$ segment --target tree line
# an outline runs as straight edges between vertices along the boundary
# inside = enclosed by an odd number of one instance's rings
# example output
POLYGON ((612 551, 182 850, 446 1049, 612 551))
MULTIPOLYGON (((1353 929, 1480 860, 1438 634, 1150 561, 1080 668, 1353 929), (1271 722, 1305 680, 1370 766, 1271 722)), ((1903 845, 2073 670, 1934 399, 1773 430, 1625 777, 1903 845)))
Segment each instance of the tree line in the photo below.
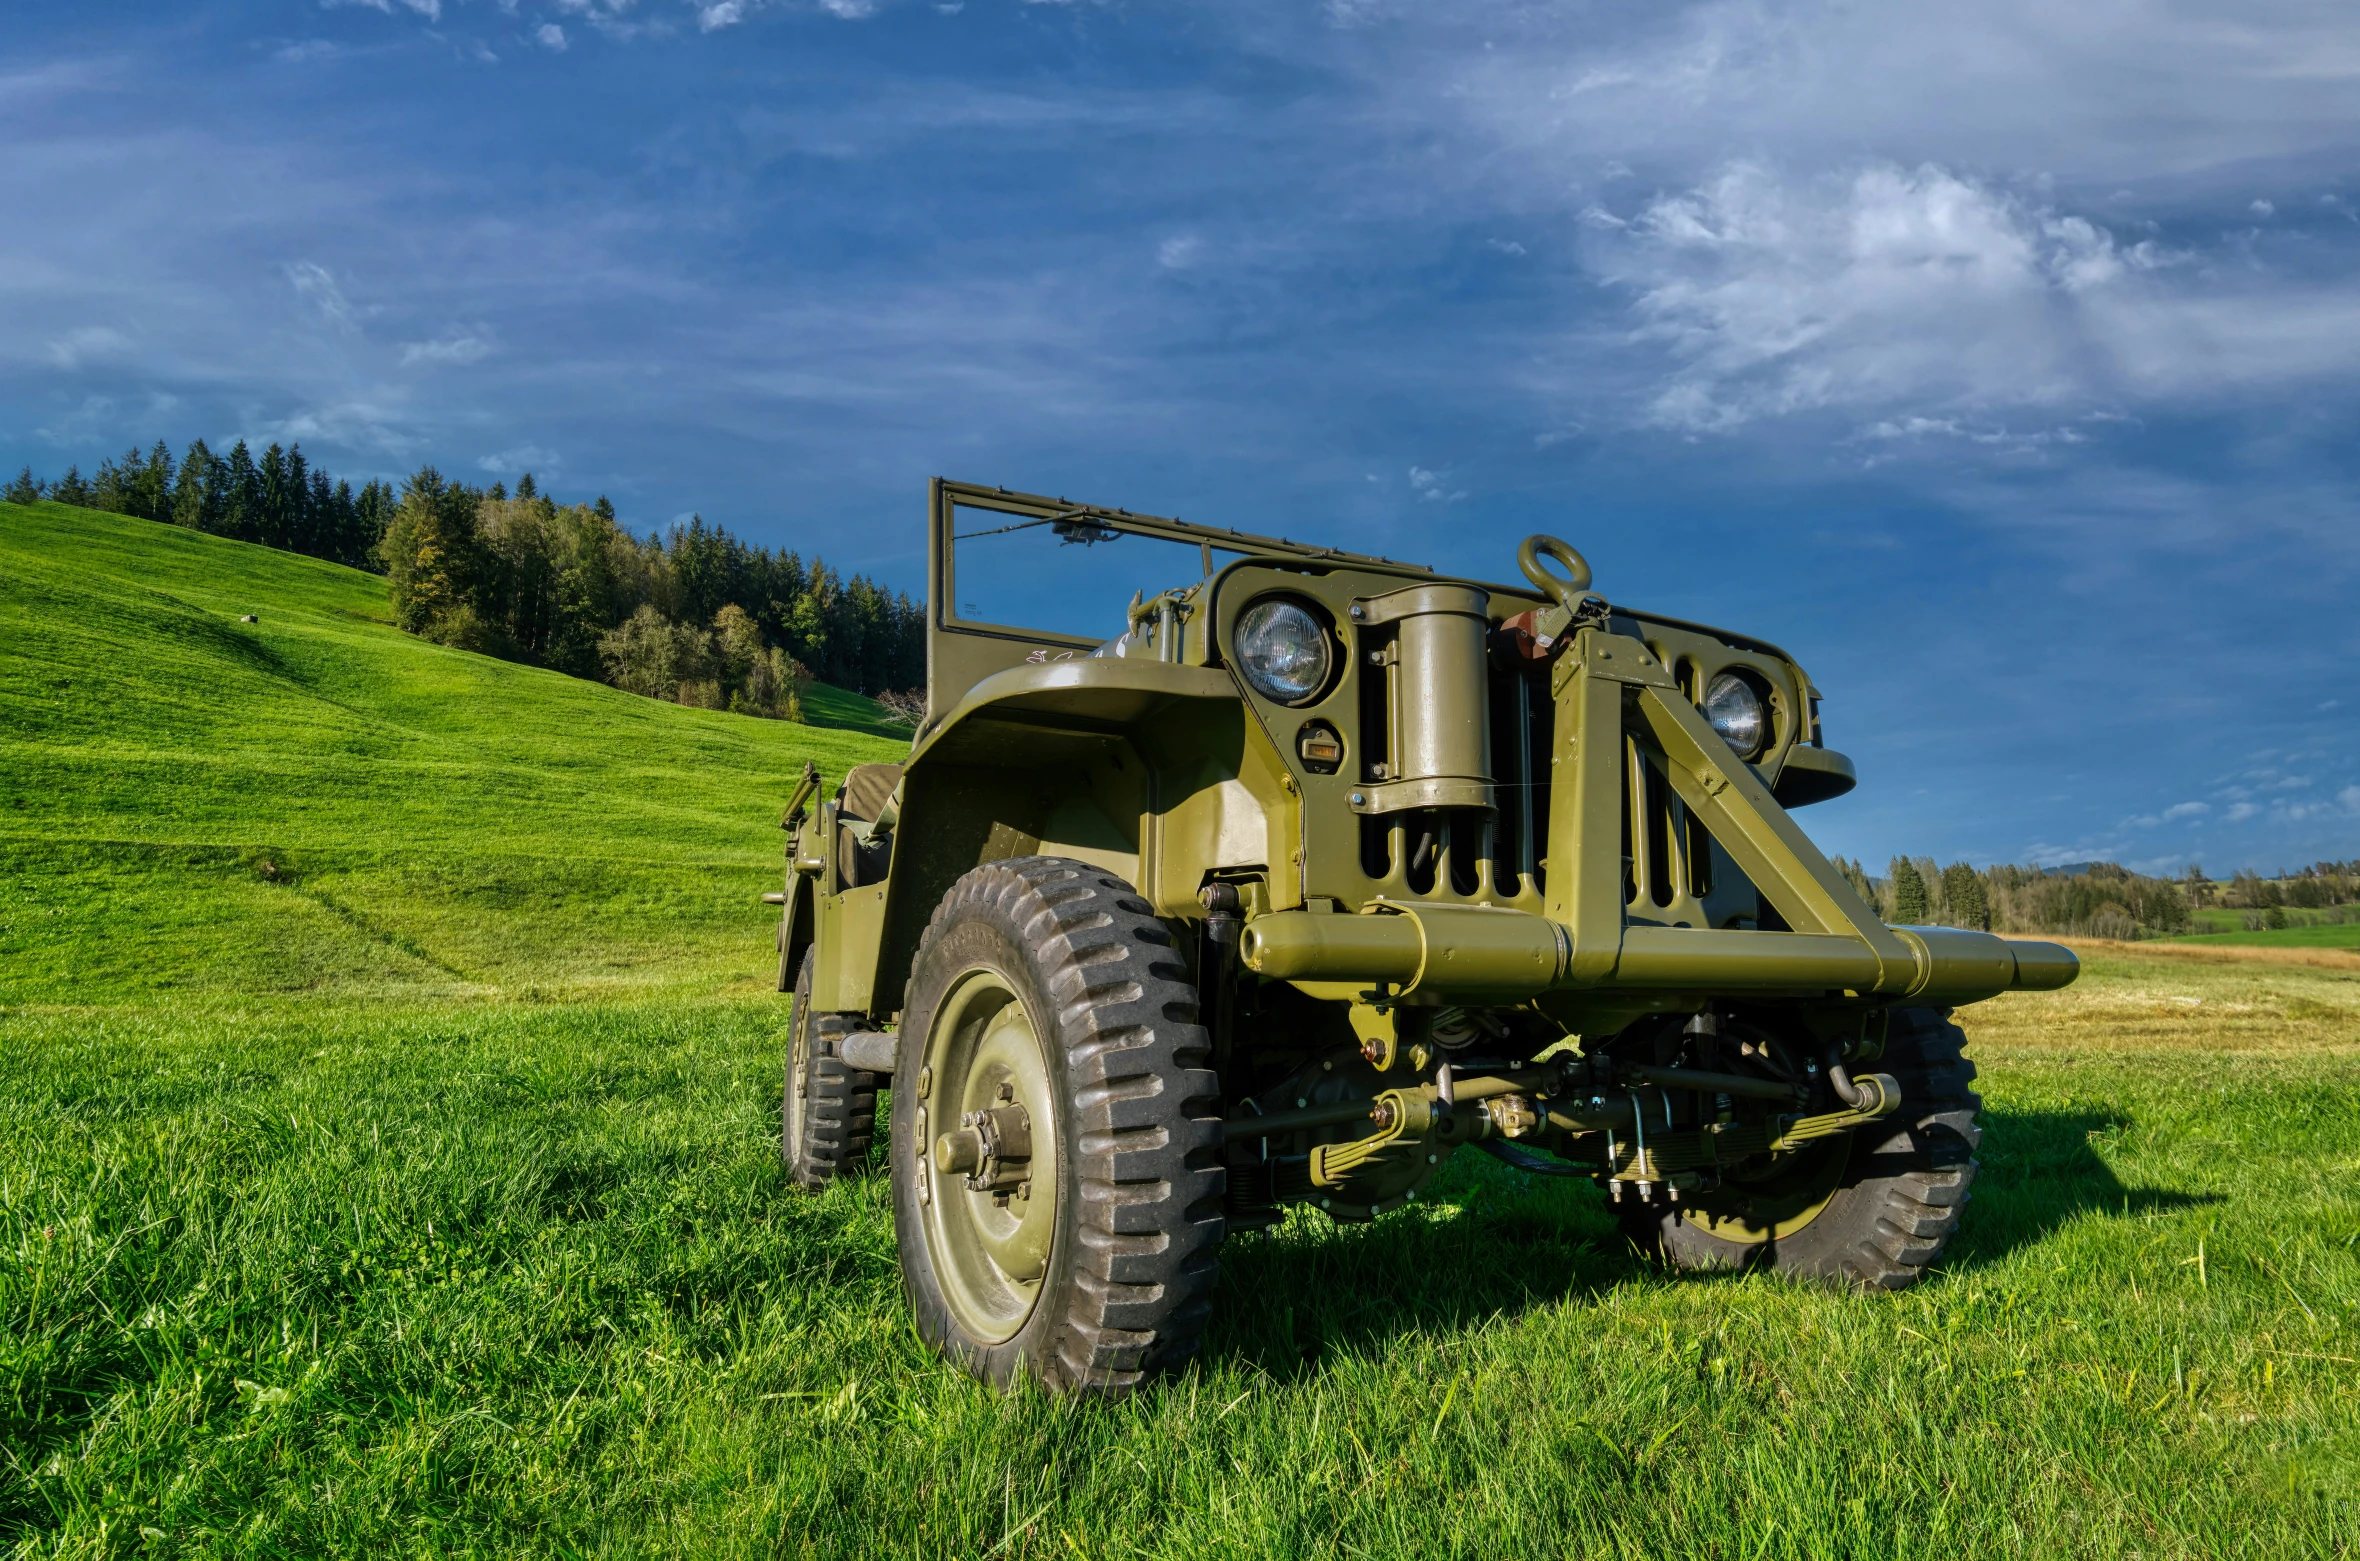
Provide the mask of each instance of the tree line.
POLYGON ((1939 868, 1931 857, 1896 856, 1881 879, 1870 876, 1862 864, 1839 857, 1834 866, 1885 922, 1897 925, 1945 925, 2016 934, 2044 933, 2124 940, 2186 932, 2195 925, 2195 910, 2210 905, 2248 910, 2247 924, 2255 929, 2289 924, 2284 907, 2327 909, 2360 900, 2360 862, 2322 862, 2270 880, 2247 871, 2218 883, 2193 864, 2178 879, 2144 875, 2110 862, 2084 863, 2066 872, 2006 864, 1980 869, 1961 861, 1939 868))
POLYGON ((405 631, 443 643, 603 681, 651 697, 801 720, 802 690, 814 678, 879 698, 899 712, 916 708, 925 673, 924 612, 908 596, 789 550, 754 547, 700 517, 643 538, 620 524, 610 500, 560 505, 525 474, 512 495, 501 482, 479 489, 422 466, 396 489, 381 480, 354 487, 308 462, 298 446, 270 445, 257 459, 242 439, 221 456, 198 439, 177 462, 165 443, 44 483, 26 468, 0 495, 11 503, 51 501, 126 514, 352 565, 386 575, 396 620, 405 631))
POLYGON ((26 466, 0 496, 18 505, 49 501, 129 515, 366 568, 375 568, 373 550, 396 503, 392 488, 382 481, 365 482, 360 490, 309 464, 299 445, 286 449, 273 442, 258 460, 241 438, 224 457, 198 438, 177 462, 161 439, 144 455, 134 446, 119 460, 105 459, 88 479, 73 465, 55 482, 42 482, 26 466))

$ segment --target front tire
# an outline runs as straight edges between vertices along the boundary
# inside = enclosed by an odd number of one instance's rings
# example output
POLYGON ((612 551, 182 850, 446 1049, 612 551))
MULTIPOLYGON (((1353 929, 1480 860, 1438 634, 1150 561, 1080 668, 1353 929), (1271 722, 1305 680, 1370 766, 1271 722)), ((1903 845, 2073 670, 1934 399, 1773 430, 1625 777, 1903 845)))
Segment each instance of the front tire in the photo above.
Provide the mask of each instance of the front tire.
POLYGON ((1976 1070, 1962 1055, 1967 1037, 1942 1009, 1907 1009, 1891 1013, 1884 1063, 1901 1085, 1904 1101, 1896 1118, 1832 1139, 1799 1160, 1785 1205, 1764 1216, 1762 1198, 1740 1210, 1729 1187, 1680 1204, 1653 1203, 1625 1214, 1625 1230, 1643 1249, 1687 1270, 1755 1268, 1861 1290, 1894 1291, 1914 1284, 1940 1256, 1955 1231, 1978 1170, 1980 1096, 1970 1087, 1976 1070))
POLYGON ((961 877, 934 914, 915 958, 903 1015, 891 1134, 896 1231, 902 1270, 920 1333, 945 1355, 994 1385, 1027 1374, 1054 1390, 1117 1394, 1192 1358, 1212 1306, 1225 1184, 1218 1088, 1193 986, 1169 930, 1125 882, 1080 861, 1036 856, 989 863, 961 877))

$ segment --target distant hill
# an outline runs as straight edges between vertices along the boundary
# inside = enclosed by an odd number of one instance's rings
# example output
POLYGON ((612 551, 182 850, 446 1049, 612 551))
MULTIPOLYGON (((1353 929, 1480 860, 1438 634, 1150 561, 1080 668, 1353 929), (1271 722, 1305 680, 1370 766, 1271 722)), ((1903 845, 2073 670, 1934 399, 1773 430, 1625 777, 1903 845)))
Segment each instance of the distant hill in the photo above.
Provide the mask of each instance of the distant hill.
POLYGON ((662 985, 742 986, 771 979, 770 917, 757 898, 781 876, 778 806, 807 757, 829 772, 907 752, 872 701, 825 685, 812 690, 813 727, 693 709, 424 642, 392 627, 382 579, 330 563, 124 516, 51 504, 0 506, 0 1003, 77 1002, 154 987, 237 993, 318 989, 547 995, 662 985))

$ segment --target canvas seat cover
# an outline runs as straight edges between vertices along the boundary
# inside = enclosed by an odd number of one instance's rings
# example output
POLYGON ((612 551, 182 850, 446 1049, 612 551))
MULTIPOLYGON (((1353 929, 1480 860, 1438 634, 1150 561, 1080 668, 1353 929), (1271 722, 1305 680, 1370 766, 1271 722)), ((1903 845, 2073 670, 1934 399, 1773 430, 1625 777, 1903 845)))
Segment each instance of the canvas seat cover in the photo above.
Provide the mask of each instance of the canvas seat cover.
POLYGON ((846 776, 838 811, 837 847, 839 880, 845 888, 880 881, 889 857, 889 844, 865 827, 878 820, 899 784, 904 766, 893 763, 871 763, 853 767, 846 776))

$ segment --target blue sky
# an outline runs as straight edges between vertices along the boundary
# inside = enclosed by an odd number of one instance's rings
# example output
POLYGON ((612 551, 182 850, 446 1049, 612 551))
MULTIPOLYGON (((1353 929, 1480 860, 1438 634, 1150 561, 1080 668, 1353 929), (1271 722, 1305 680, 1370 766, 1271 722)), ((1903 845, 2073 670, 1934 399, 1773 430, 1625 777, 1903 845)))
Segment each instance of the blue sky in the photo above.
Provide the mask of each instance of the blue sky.
POLYGON ((1585 549, 1609 598, 1760 634, 1792 649, 1825 692, 1829 740, 1859 760, 1862 791, 1802 816, 1823 846, 1848 853, 2265 869, 2360 853, 2360 523, 2360 28, 2347 3, 1581 4, 466 0, 90 7, 19 0, 0 71, 0 463, 51 473, 156 436, 295 440, 340 474, 397 476, 425 460, 481 483, 532 469, 561 497, 607 493, 642 530, 691 511, 918 591, 922 481, 939 472, 1507 575, 1521 535, 1547 529, 1585 549))

